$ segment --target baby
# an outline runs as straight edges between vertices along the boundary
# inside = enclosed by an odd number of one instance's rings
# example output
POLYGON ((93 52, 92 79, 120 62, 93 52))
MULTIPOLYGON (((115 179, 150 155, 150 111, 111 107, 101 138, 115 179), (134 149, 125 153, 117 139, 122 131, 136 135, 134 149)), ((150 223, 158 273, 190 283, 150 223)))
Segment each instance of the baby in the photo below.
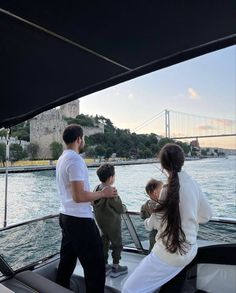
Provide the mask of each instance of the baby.
MULTIPOLYGON (((141 218, 145 220, 145 219, 149 218, 154 211, 158 203, 158 201, 160 194, 161 189, 162 191, 163 186, 163 182, 155 179, 150 179, 146 185, 145 189, 147 194, 150 198, 150 199, 146 201, 146 203, 141 206, 141 209, 140 214, 141 218)), ((157 233, 157 230, 153 229, 154 230, 150 231, 149 238, 149 244, 150 242, 149 249, 149 253, 153 247, 155 243, 155 237, 157 233)))

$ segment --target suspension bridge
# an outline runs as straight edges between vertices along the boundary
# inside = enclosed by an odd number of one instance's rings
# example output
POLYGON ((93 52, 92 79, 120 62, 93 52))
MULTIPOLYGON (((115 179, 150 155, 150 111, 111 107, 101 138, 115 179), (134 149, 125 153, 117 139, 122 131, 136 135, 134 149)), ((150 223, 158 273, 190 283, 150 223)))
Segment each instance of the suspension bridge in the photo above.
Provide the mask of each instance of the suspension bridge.
POLYGON ((164 110, 159 113, 151 118, 145 121, 133 129, 132 131, 137 133, 144 130, 150 129, 154 129, 154 133, 160 136, 167 137, 173 139, 209 138, 213 137, 217 137, 236 136, 236 120, 209 117, 197 115, 190 114, 171 110, 164 110))

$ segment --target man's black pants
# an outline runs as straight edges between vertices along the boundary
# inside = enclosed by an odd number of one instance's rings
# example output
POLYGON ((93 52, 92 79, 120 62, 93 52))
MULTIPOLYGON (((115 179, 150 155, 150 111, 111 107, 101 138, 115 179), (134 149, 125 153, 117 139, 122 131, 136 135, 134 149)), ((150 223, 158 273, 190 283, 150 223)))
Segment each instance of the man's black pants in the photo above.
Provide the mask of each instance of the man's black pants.
POLYGON ((62 232, 62 238, 60 256, 60 260, 57 277, 57 283, 69 289, 70 279, 76 265, 77 257, 78 257, 83 268, 87 293, 104 293, 105 279, 105 265, 103 253, 103 246, 99 232, 94 220, 90 218, 81 218, 60 214, 59 219, 62 232))

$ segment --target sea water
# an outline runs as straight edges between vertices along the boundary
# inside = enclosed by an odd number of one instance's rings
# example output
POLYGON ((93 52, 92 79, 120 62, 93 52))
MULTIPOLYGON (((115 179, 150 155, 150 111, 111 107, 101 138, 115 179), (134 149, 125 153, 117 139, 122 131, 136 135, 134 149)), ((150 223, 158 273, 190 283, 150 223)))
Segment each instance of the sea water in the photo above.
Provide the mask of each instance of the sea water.
MULTIPOLYGON (((41 172, 21 173, 9 173, 8 186, 7 225, 58 213, 59 203, 55 179, 55 171, 39 171, 41 172)), ((15 270, 55 254, 59 252, 61 239, 61 233, 57 218, 50 218, 35 222, 31 222, 26 225, 13 227, 1 231, 0 236, 0 246, 1 254, 11 267, 15 270)), ((232 218, 236 219, 236 157, 231 156, 227 159, 223 158, 215 158, 190 161, 185 162, 184 170, 188 172, 193 178, 197 180, 203 191, 206 195, 213 209, 214 216, 232 218)), ((154 178, 165 181, 166 177, 161 171, 160 164, 151 164, 116 166, 116 180, 115 185, 122 200, 130 211, 140 211, 140 207, 147 199, 144 189, 146 183, 150 178, 154 178)), ((235 225, 230 224, 212 223, 201 226, 198 235, 199 239, 221 243, 230 243, 235 242, 235 225)), ((148 240, 148 232, 144 230, 143 220, 137 215, 132 215, 131 218, 139 237, 140 241, 148 240)), ((2 173, 0 176, 0 227, 3 226, 4 212, 5 177, 2 173)), ((124 246, 135 247, 126 226, 122 221, 122 237, 124 246)), ((91 190, 99 182, 96 173, 96 168, 89 168, 89 175, 91 190)))
MULTIPOLYGON (((8 176, 7 223, 8 225, 52 214, 57 214, 59 207, 55 176, 55 171, 39 171, 41 172, 19 173, 10 173, 8 176)), ((236 218, 236 156, 230 156, 227 158, 217 158, 203 159, 185 162, 184 169, 187 172, 197 181, 206 195, 213 209, 213 216, 232 218, 236 218)), ((166 177, 161 171, 160 163, 154 164, 115 166, 116 177, 115 185, 122 200, 129 210, 134 211, 139 211, 141 206, 147 199, 145 192, 145 185, 150 178, 154 178, 165 181, 166 177)), ((0 227, 3 227, 4 213, 5 175, 0 173, 0 227)), ((91 191, 94 187, 99 182, 96 173, 96 168, 89 168, 89 176, 91 191)))

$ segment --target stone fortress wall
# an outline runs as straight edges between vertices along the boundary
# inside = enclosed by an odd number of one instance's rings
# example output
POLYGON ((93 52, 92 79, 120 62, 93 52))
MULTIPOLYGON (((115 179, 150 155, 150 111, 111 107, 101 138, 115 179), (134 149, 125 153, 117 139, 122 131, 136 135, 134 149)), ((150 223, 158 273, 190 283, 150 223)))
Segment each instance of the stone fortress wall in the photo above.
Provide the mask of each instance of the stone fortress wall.
MULTIPOLYGON (((38 159, 50 159, 51 155, 50 144, 55 141, 64 145, 63 141, 62 136, 63 131, 67 124, 63 117, 68 117, 75 118, 79 113, 80 109, 79 104, 79 99, 63 105, 59 108, 55 108, 40 114, 32 119, 30 121, 30 143, 38 144, 39 148, 38 155, 38 159)), ((83 127, 84 132, 85 136, 89 136, 98 133, 104 133, 104 125, 100 125, 97 127, 83 127)))

